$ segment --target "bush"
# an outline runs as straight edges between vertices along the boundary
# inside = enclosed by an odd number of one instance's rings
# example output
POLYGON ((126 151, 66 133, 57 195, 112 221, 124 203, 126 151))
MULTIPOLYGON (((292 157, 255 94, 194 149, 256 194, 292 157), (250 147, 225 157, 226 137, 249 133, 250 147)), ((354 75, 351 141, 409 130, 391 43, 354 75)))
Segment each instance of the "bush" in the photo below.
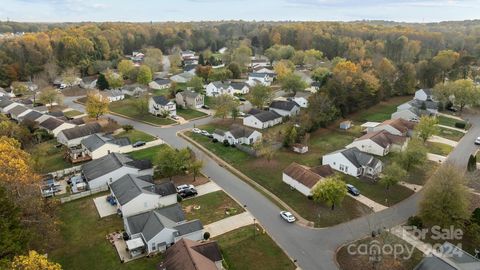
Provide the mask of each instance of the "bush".
POLYGON ((210 233, 209 232, 205 232, 203 236, 204 240, 208 240, 210 237, 210 233))
POLYGON ((412 216, 408 218, 407 224, 410 226, 414 226, 418 228, 422 228, 423 227, 423 223, 420 217, 418 216, 412 216))
POLYGON ((134 129, 135 128, 131 125, 130 125, 126 124, 128 125, 123 125, 122 127, 124 131, 128 133, 130 131, 134 129))
POLYGON ((223 143, 224 146, 226 147, 230 146, 230 142, 229 144, 228 140, 224 140, 223 143))
POLYGON ((455 125, 456 129, 457 128, 465 129, 466 125, 466 123, 464 122, 456 122, 455 125))
POLYGON ((467 165, 467 170, 471 172, 476 170, 477 166, 476 164, 477 164, 476 156, 472 155, 470 155, 467 165))
POLYGON ((182 202, 183 198, 178 194, 177 195, 177 201, 178 203, 182 202))
POLYGON ((213 139, 212 140, 213 143, 217 143, 219 141, 215 138, 213 139))

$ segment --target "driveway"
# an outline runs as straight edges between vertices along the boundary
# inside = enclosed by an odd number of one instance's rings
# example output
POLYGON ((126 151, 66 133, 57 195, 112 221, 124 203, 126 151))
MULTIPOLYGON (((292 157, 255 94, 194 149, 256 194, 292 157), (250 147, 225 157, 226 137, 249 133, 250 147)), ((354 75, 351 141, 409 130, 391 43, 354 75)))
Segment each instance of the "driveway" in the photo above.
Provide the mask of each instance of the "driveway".
POLYGON ((197 196, 199 196, 214 192, 221 190, 221 189, 218 185, 211 181, 210 182, 197 186, 195 186, 195 190, 196 189, 198 193, 197 196))
POLYGON ((99 214, 100 218, 101 218, 112 215, 117 213, 117 208, 114 206, 113 206, 108 202, 106 200, 107 195, 99 197, 93 199, 95 205, 99 214))
MULTIPOLYGON (((122 125, 130 124, 137 129, 160 137, 173 147, 178 148, 190 147, 196 154, 198 158, 204 161, 203 173, 208 176, 218 185, 238 201, 246 205, 249 212, 258 220, 268 233, 291 258, 297 260, 297 265, 304 270, 323 270, 338 269, 335 258, 336 250, 343 245, 371 234, 373 230, 394 227, 404 222, 411 216, 416 214, 423 192, 419 191, 403 201, 389 208, 351 221, 327 228, 319 229, 314 229, 296 225, 288 224, 282 220, 278 214, 281 209, 255 189, 224 168, 219 166, 214 160, 186 141, 176 135, 178 131, 207 123, 211 121, 212 117, 203 118, 183 125, 173 126, 166 128, 160 128, 137 122, 117 116, 108 115, 122 125)), ((469 131, 460 141, 455 149, 446 160, 465 168, 469 154, 474 152, 478 148, 473 145, 474 140, 480 133, 480 116, 472 116, 470 120, 472 126, 469 131)))
POLYGON ((209 232, 211 237, 215 237, 231 231, 249 225, 253 225, 254 217, 247 211, 240 214, 226 218, 210 224, 204 225, 204 231, 209 232))

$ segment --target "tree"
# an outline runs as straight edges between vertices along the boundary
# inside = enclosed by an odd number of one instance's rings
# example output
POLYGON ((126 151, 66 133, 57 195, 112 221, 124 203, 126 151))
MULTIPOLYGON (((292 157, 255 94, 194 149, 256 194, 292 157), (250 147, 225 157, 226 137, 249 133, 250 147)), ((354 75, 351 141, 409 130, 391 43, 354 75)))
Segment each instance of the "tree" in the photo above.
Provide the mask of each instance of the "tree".
POLYGON ((386 167, 383 173, 383 174, 382 178, 378 181, 383 185, 384 185, 387 191, 389 191, 390 187, 395 185, 400 181, 404 179, 407 175, 407 171, 404 170, 398 163, 394 162, 393 163, 386 167))
POLYGON ((239 79, 241 75, 241 69, 239 65, 237 63, 233 62, 229 64, 227 68, 232 74, 232 78, 235 79, 239 79))
POLYGON ((147 94, 142 94, 137 98, 130 101, 139 115, 144 115, 148 113, 148 109, 149 97, 147 94))
POLYGON ((323 57, 323 53, 320 51, 314 49, 310 49, 305 51, 305 63, 306 65, 311 67, 316 65, 322 58, 323 57))
POLYGON ((468 208, 469 206, 469 198, 470 194, 465 185, 466 179, 462 169, 456 167, 450 164, 444 164, 438 169, 434 175, 426 184, 424 188, 424 195, 420 205, 420 215, 425 224, 430 226, 437 225, 444 229, 454 225, 457 228, 463 228, 464 223, 470 216, 468 208))
POLYGON ((475 171, 477 168, 477 161, 476 156, 472 154, 473 155, 470 155, 467 165, 467 170, 470 172, 475 171))
POLYGON ((313 80, 320 83, 320 86, 322 86, 327 82, 328 78, 332 76, 332 73, 328 68, 320 67, 313 70, 312 75, 312 80, 313 80))
POLYGON ((118 65, 117 67, 120 73, 127 77, 128 78, 133 79, 131 75, 132 75, 132 73, 135 68, 135 67, 132 61, 130 60, 121 60, 118 65))
POLYGON ((248 97, 249 100, 252 104, 254 106, 261 109, 267 105, 268 104, 269 104, 273 97, 273 91, 271 87, 260 84, 257 84, 251 88, 249 92, 248 97))
POLYGON ((473 81, 469 79, 462 79, 454 81, 453 84, 448 84, 452 89, 451 91, 454 97, 454 103, 460 107, 460 111, 463 111, 464 107, 468 105, 475 105, 479 103, 478 100, 480 97, 480 92, 479 88, 475 85, 473 81))
POLYGON ((250 56, 252 55, 252 51, 248 46, 244 45, 240 45, 238 48, 234 49, 231 57, 231 61, 234 62, 238 63, 239 66, 243 68, 250 63, 250 56))
POLYGON ((149 48, 145 49, 145 56, 143 62, 144 64, 150 68, 151 72, 155 72, 160 71, 162 70, 162 66, 163 54, 161 50, 157 48, 149 48))
POLYGON ((313 200, 317 202, 324 202, 334 210, 335 206, 341 203, 347 194, 347 190, 345 182, 343 182, 339 174, 335 174, 335 175, 328 177, 320 182, 316 185, 314 187, 312 191, 313 200))
POLYGON ((190 151, 186 148, 179 150, 168 147, 159 153, 156 159, 157 169, 163 177, 168 177, 172 181, 172 177, 181 173, 188 168, 189 161, 191 160, 191 156, 190 151))
POLYGON ((282 77, 281 81, 281 85, 282 89, 288 92, 293 92, 291 93, 296 94, 297 91, 301 91, 304 90, 307 86, 307 85, 300 76, 292 73, 293 74, 288 74, 282 77))
POLYGON ((202 160, 191 160, 189 164, 189 170, 192 174, 193 176, 193 180, 195 183, 196 178, 200 173, 203 166, 204 165, 202 160))
POLYGON ((262 140, 257 141, 253 146, 253 147, 257 152, 259 157, 263 157, 264 158, 269 162, 273 159, 276 153, 276 149, 273 147, 274 141, 270 136, 266 135, 267 136, 264 136, 262 140))
POLYGON ((126 124, 127 125, 123 125, 122 128, 126 133, 128 133, 133 130, 134 130, 134 127, 132 125, 126 124))
POLYGON ((332 101, 329 96, 322 92, 317 92, 309 98, 309 105, 303 115, 305 121, 300 122, 309 130, 313 130, 319 127, 324 127, 331 122, 336 119, 339 114, 339 112, 332 101))
POLYGON ((137 82, 141 84, 146 85, 152 81, 152 72, 149 66, 145 65, 143 65, 139 68, 137 76, 137 82))
POLYGON ((109 84, 104 74, 102 73, 100 73, 98 77, 96 85, 98 89, 102 90, 109 89, 109 84))
POLYGON ((22 96, 28 93, 30 91, 25 83, 17 82, 13 82, 11 86, 12 92, 14 94, 17 96, 22 96))
POLYGON ((212 106, 215 111, 215 117, 220 117, 224 119, 225 118, 231 114, 233 108, 238 106, 238 103, 236 99, 235 99, 231 96, 227 94, 223 94, 213 98, 213 104, 212 106))
POLYGON ((87 93, 86 110, 87 114, 91 117, 96 119, 98 121, 99 117, 108 112, 109 101, 107 98, 103 98, 100 94, 95 92, 87 93))
POLYGON ((415 138, 410 140, 405 150, 397 156, 397 161, 403 168, 405 170, 409 172, 413 167, 422 165, 426 162, 427 158, 427 150, 423 142, 415 138))
POLYGON ((437 128, 438 121, 436 117, 425 116, 421 116, 419 122, 415 127, 415 132, 418 137, 424 142, 426 142, 430 137, 438 132, 438 126, 437 128))
POLYGON ((460 54, 451 50, 441 50, 432 60, 434 64, 435 64, 441 69, 442 73, 442 80, 444 83, 447 75, 447 74, 452 68, 456 62, 459 58, 460 54))
POLYGON ((50 106, 50 107, 53 106, 53 103, 61 104, 62 102, 62 96, 57 89, 56 89, 49 87, 42 90, 39 95, 39 99, 42 103, 51 105, 50 106))
POLYGON ((62 269, 60 264, 48 261, 47 257, 39 254, 35 251, 30 250, 28 255, 24 255, 16 256, 13 261, 11 265, 11 270, 60 270, 62 269))
POLYGON ((199 56, 198 63, 200 65, 205 65, 205 61, 203 53, 202 52, 199 56))
POLYGON ((64 72, 63 71, 61 77, 64 84, 65 84, 68 86, 73 86, 79 77, 79 73, 77 69, 78 68, 73 67, 69 67, 71 68, 67 68, 64 72))
POLYGON ((287 131, 284 141, 284 145, 285 147, 289 147, 296 143, 298 138, 298 135, 296 127, 293 124, 287 131))
POLYGON ((108 83, 109 88, 114 89, 116 89, 122 87, 124 82, 123 80, 123 76, 121 74, 115 73, 110 70, 108 70, 105 75, 105 77, 108 83))
POLYGON ((189 87, 193 88, 194 91, 198 93, 204 90, 203 86, 204 86, 203 80, 202 78, 198 76, 194 76, 188 83, 187 81, 187 87, 189 87))
POLYGON ((240 111, 238 107, 236 106, 235 106, 231 108, 231 110, 230 114, 233 120, 236 120, 238 117, 240 113, 240 111))
POLYGON ((276 73, 278 78, 280 81, 286 76, 292 74, 295 68, 294 64, 291 61, 287 60, 280 60, 274 65, 274 69, 276 73))

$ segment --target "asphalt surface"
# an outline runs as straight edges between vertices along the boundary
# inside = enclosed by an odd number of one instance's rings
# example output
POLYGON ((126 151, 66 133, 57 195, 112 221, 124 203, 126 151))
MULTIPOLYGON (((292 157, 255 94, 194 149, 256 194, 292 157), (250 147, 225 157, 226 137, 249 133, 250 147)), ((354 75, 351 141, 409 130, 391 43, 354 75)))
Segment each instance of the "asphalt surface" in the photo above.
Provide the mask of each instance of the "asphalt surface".
MULTIPOLYGON (((419 202, 422 195, 421 191, 394 206, 379 212, 331 227, 320 229, 307 228, 299 225, 286 223, 279 216, 280 209, 263 195, 221 166, 211 158, 183 139, 176 135, 178 131, 211 122, 211 117, 205 118, 179 126, 164 128, 155 127, 113 115, 107 115, 122 124, 129 124, 142 131, 158 136, 172 146, 178 148, 190 147, 196 153, 197 157, 204 160, 203 173, 209 177, 223 189, 238 201, 244 204, 256 219, 266 230, 269 234, 299 267, 306 270, 323 270, 338 269, 335 259, 336 250, 343 245, 369 235, 374 231, 393 227, 402 223, 417 212, 419 202)), ((480 135, 480 117, 471 116, 470 120, 472 127, 448 158, 448 162, 452 162, 465 168, 469 154, 475 151, 476 147, 473 143, 474 139, 480 135)), ((83 111, 83 106, 71 102, 74 98, 65 98, 65 104, 75 109, 83 111)))

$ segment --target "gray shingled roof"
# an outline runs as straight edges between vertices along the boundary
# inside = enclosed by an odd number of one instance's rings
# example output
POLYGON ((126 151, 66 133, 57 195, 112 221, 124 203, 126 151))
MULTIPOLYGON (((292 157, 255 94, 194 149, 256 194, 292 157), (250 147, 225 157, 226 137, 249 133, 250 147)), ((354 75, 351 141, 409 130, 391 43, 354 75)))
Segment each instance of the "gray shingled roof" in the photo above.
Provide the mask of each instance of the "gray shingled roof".
POLYGON ((351 147, 353 148, 343 149, 330 153, 332 154, 336 153, 340 153, 348 159, 352 164, 358 168, 365 166, 366 167, 374 167, 381 161, 371 155, 365 153, 360 151, 357 147, 351 147))
POLYGON ((203 226, 201 222, 197 219, 197 220, 190 221, 176 226, 173 228, 176 229, 178 232, 178 236, 186 235, 203 229, 203 226))
POLYGON ((110 137, 102 136, 98 134, 94 134, 86 138, 81 141, 81 144, 90 151, 94 151, 102 146, 107 143, 115 144, 120 146, 124 146, 129 145, 131 144, 129 139, 125 137, 115 139, 110 137))
POLYGON ((162 85, 166 85, 170 83, 171 82, 170 79, 168 79, 158 78, 154 80, 157 84, 162 85))
POLYGON ((260 121, 262 122, 266 122, 283 117, 273 111, 263 111, 253 115, 256 118, 260 121))
POLYGON ((5 97, 1 97, 3 98, 0 98, 0 108, 4 108, 13 103, 12 101, 5 97))
POLYGON ((42 127, 48 130, 52 131, 64 123, 64 122, 60 120, 53 117, 51 117, 38 124, 42 127))
POLYGON ((251 73, 250 72, 249 77, 258 78, 264 78, 266 76, 270 76, 270 74, 266 73, 251 73))
POLYGON ((222 81, 216 81, 211 83, 217 88, 221 88, 226 89, 230 86, 229 84, 222 81))
POLYGON ((28 110, 28 108, 22 105, 18 105, 14 107, 9 110, 8 109, 8 113, 14 115, 18 115, 28 110))
POLYGON ((156 104, 159 104, 163 106, 167 105, 170 101, 163 96, 153 96, 152 98, 156 104))
POLYGON ((125 155, 118 153, 112 153, 103 157, 89 162, 81 166, 82 167, 83 174, 88 182, 99 177, 115 170, 124 166, 129 162, 133 160, 125 155))
POLYGON ((232 125, 230 128, 230 134, 231 132, 233 136, 238 139, 238 138, 249 137, 255 130, 252 129, 244 126, 238 125, 232 125))
POLYGON ((234 82, 229 85, 231 85, 233 89, 237 90, 241 90, 242 89, 246 86, 248 87, 248 85, 246 83, 242 82, 234 82))
POLYGON ((438 251, 444 254, 437 254, 425 257, 413 270, 475 270, 480 269, 480 260, 479 260, 473 256, 454 245, 446 241, 438 251))
POLYGON ((201 94, 198 93, 190 90, 186 90, 179 93, 184 97, 195 98, 201 94))
POLYGON ((294 107, 299 107, 297 103, 293 101, 283 100, 276 100, 271 103, 269 107, 272 108, 287 111, 292 111, 294 107))
POLYGON ((176 194, 176 189, 172 182, 166 182, 159 184, 155 184, 151 182, 145 180, 137 176, 127 174, 116 181, 110 185, 112 191, 117 199, 122 206, 127 203, 141 194, 157 194, 161 196, 166 196, 176 194))
POLYGON ((95 122, 93 123, 88 123, 82 126, 80 126, 64 130, 62 132, 68 140, 70 140, 83 137, 97 133, 101 131, 101 125, 95 122))
POLYGON ((37 111, 32 111, 28 113, 24 116, 23 115, 23 120, 27 120, 34 121, 42 116, 43 116, 43 114, 37 111))

